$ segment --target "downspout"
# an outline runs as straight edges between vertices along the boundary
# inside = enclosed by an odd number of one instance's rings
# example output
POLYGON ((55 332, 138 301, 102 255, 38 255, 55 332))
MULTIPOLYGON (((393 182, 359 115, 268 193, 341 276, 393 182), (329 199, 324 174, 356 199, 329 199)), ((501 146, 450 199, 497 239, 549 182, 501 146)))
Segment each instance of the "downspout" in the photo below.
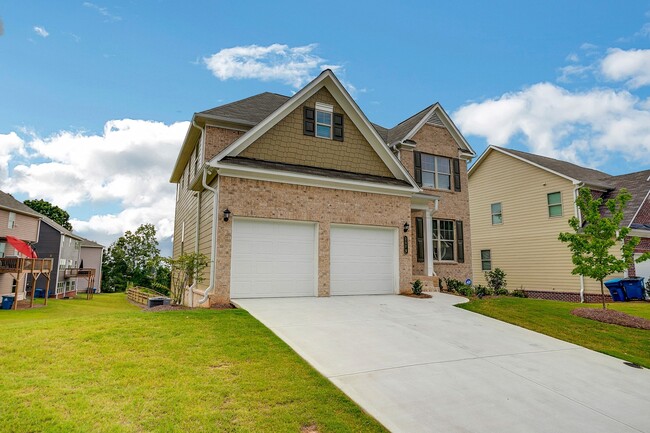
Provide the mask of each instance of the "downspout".
POLYGON ((209 294, 214 290, 215 282, 216 255, 217 251, 216 233, 217 229, 218 197, 218 183, 216 188, 210 187, 207 183, 207 172, 210 167, 209 163, 203 172, 202 184, 205 189, 213 193, 213 208, 212 217, 211 240, 210 274, 210 282, 204 293, 203 299, 199 300, 199 304, 203 304, 208 300, 209 294))
MULTIPOLYGON (((583 182, 576 183, 573 191, 574 201, 574 212, 576 217, 582 225, 582 219, 581 215, 580 210, 577 205, 578 191, 580 188, 584 186, 583 182)), ((583 275, 579 275, 580 283, 580 302, 583 303, 585 302, 584 298, 585 284, 583 275)))

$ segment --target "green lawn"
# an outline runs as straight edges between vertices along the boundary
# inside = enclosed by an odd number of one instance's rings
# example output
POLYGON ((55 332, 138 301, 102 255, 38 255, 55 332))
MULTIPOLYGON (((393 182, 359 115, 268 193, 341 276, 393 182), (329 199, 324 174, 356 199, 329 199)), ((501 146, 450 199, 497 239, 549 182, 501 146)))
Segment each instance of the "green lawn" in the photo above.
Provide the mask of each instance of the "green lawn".
MULTIPOLYGON (((458 307, 488 316, 604 353, 650 368, 650 331, 630 328, 598 322, 574 316, 569 313, 574 309, 580 307, 602 308, 601 304, 581 304, 533 299, 525 299, 506 297, 499 297, 481 300, 475 299, 458 307)), ((610 303, 607 307, 632 315, 650 319, 650 303, 610 303)))
POLYGON ((152 313, 144 312, 127 302, 124 294, 102 294, 89 301, 84 296, 70 300, 50 300, 47 307, 15 312, 0 310, 0 361, 3 373, 0 389, 1 431, 22 432, 202 432, 300 432, 303 427, 313 425, 321 432, 369 432, 386 430, 244 310, 193 310, 152 313))

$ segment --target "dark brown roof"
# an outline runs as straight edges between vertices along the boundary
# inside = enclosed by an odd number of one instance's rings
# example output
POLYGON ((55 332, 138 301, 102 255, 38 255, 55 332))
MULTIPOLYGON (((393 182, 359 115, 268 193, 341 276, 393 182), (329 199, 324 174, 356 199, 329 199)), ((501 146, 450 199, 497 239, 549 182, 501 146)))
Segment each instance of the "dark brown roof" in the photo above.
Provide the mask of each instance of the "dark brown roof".
POLYGON ((226 157, 221 160, 222 163, 251 167, 294 172, 312 175, 343 179, 401 186, 411 186, 409 182, 402 180, 393 178, 328 169, 315 167, 291 164, 267 161, 241 157, 226 157))
MULTIPOLYGON (((648 180, 650 176, 650 170, 644 170, 638 172, 616 176, 611 176, 606 179, 608 183, 615 187, 603 195, 603 202, 616 196, 623 187, 628 190, 632 197, 626 208, 625 215, 622 225, 626 226, 630 225, 632 219, 643 203, 650 190, 650 181, 648 180)), ((636 221, 641 224, 648 224, 650 221, 636 221)))
POLYGON ((614 187, 609 181, 611 177, 609 174, 593 169, 582 167, 572 163, 508 148, 492 146, 496 148, 512 154, 533 163, 576 180, 583 182, 588 186, 608 190, 614 187))
MULTIPOLYGON (((266 118, 286 102, 290 97, 273 93, 266 92, 197 113, 199 116, 204 115, 221 119, 254 126, 266 118)), ((372 125, 386 144, 391 144, 402 140, 422 119, 431 109, 434 105, 430 105, 424 109, 390 129, 374 123, 372 125)))
POLYGON ((28 206, 21 202, 17 200, 10 194, 0 191, 0 208, 3 208, 20 213, 31 215, 40 218, 41 216, 40 214, 32 209, 28 206))
POLYGON ((290 97, 274 93, 266 92, 257 95, 197 113, 202 114, 251 125, 255 125, 263 120, 286 102, 290 97))
POLYGON ((431 109, 433 106, 432 104, 424 109, 405 120, 389 130, 388 131, 386 143, 392 144, 400 141, 405 138, 408 133, 416 126, 431 109))

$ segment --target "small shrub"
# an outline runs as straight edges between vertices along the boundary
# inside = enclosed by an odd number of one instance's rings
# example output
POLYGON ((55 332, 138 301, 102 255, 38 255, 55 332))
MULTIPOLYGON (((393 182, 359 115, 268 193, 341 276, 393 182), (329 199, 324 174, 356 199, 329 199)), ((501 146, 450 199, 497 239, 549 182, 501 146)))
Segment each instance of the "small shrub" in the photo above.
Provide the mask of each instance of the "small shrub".
POLYGON ((448 292, 458 292, 465 284, 462 282, 458 280, 451 278, 443 278, 444 281, 448 292))
POLYGON ((412 283, 412 290, 413 294, 418 296, 422 294, 423 286, 422 282, 418 279, 416 281, 412 283))
POLYGON ((506 275, 504 271, 499 268, 495 268, 493 271, 485 272, 485 277, 489 288, 492 290, 495 295, 507 295, 508 293, 506 289, 507 284, 506 279, 506 275))
POLYGON ((479 299, 483 297, 484 296, 488 296, 492 294, 492 290, 489 288, 480 284, 474 288, 476 295, 479 299))
POLYGON ((474 295, 474 290, 471 286, 463 284, 458 289, 457 287, 456 292, 462 296, 469 297, 470 297, 474 295))
POLYGON ((511 296, 521 298, 527 298, 528 296, 523 289, 515 289, 517 290, 513 290, 510 294, 511 296))

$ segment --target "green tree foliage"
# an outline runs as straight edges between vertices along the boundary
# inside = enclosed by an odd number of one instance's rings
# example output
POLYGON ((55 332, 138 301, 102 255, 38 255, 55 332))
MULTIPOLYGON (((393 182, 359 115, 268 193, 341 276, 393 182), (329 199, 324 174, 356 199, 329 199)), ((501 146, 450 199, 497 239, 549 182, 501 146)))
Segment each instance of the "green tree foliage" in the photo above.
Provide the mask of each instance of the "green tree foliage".
POLYGON ((23 203, 32 209, 46 216, 60 225, 69 230, 72 231, 72 226, 69 221, 70 216, 68 212, 42 199, 36 200, 25 200, 23 203))
POLYGON ((495 268, 494 270, 485 273, 485 277, 488 286, 494 295, 507 295, 508 293, 506 288, 507 284, 505 272, 499 268, 495 268))
POLYGON ((169 267, 160 256, 155 227, 151 224, 144 224, 137 228, 134 232, 128 231, 110 246, 105 252, 102 267, 102 285, 108 291, 124 291, 128 283, 149 288, 154 287, 158 290, 170 287, 170 271, 169 267))
MULTIPOLYGON (((595 199, 589 188, 583 187, 579 191, 576 203, 581 213, 583 222, 573 216, 568 222, 574 232, 559 233, 559 240, 567 243, 572 253, 572 260, 574 267, 572 274, 585 276, 596 280, 600 282, 603 309, 606 309, 603 280, 611 274, 625 271, 633 262, 634 249, 640 242, 639 237, 628 237, 631 228, 621 226, 624 216, 624 211, 627 204, 632 197, 627 190, 623 188, 616 197, 606 201, 605 206, 609 214, 605 216, 601 215, 602 198, 595 199), (609 252, 619 241, 621 245, 620 258, 609 252)), ((639 262, 650 259, 650 253, 645 253, 636 261, 639 262)))
POLYGON ((168 258, 164 260, 171 266, 171 277, 170 295, 174 304, 183 304, 183 295, 187 287, 191 286, 192 284, 204 281, 203 271, 210 263, 205 255, 201 253, 186 253, 175 259, 168 258))

